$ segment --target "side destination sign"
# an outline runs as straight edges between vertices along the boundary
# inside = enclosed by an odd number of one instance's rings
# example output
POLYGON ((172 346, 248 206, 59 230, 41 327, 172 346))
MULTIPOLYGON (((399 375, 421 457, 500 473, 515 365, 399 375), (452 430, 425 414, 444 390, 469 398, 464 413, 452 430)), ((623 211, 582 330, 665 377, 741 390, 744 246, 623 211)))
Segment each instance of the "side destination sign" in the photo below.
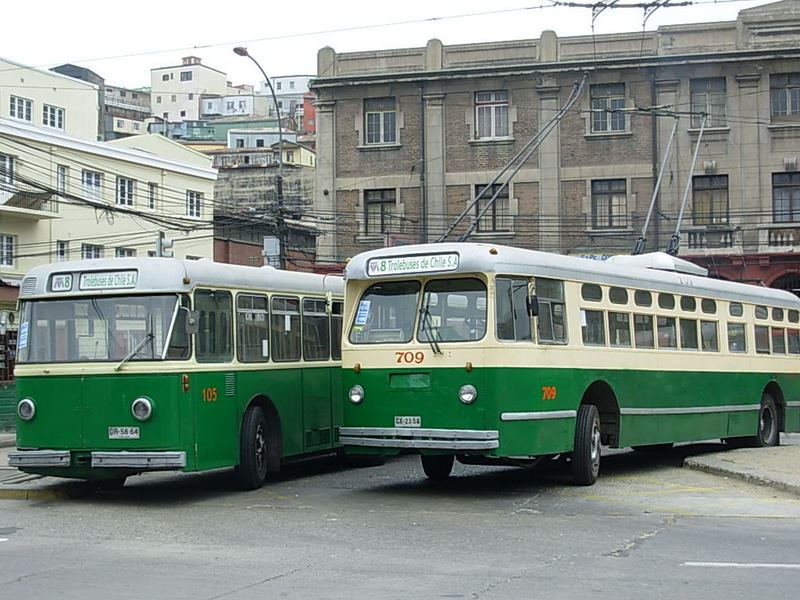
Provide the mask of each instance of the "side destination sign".
POLYGON ((101 272, 92 272, 82 273, 80 277, 79 286, 81 290, 102 289, 109 289, 132 288, 136 286, 139 273, 135 270, 127 271, 101 272))
POLYGON ((392 257, 370 259, 367 264, 367 276, 374 277, 388 275, 442 271, 451 271, 457 269, 459 265, 459 255, 455 253, 392 257))

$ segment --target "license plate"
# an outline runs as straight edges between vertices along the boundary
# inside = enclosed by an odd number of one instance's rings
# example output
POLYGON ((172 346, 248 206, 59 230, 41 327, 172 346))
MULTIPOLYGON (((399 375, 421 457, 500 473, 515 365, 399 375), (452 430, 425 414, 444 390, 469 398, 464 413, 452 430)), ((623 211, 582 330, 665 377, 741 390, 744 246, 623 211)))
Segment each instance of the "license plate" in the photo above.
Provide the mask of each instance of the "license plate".
POLYGON ((421 416, 395 416, 394 421, 395 427, 421 427, 421 416))
POLYGON ((108 427, 108 439, 140 439, 140 432, 139 427, 108 427))

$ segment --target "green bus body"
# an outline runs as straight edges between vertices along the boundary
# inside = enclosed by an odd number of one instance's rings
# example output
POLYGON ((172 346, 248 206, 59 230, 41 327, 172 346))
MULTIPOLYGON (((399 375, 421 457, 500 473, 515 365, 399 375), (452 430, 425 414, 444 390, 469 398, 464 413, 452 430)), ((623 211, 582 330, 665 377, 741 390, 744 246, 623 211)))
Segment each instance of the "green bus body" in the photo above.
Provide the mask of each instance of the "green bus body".
POLYGON ((283 460, 331 453, 339 448, 336 426, 341 422, 341 365, 338 355, 343 286, 341 278, 198 261, 128 258, 61 263, 34 268, 23 281, 22 314, 27 316, 16 372, 17 415, 16 424, 17 451, 10 453, 9 463, 28 473, 120 483, 134 473, 169 470, 198 471, 235 466, 242 485, 249 490, 262 484, 267 472, 276 472, 283 460), (150 412, 144 419, 134 415, 134 403, 145 400, 150 412), (215 310, 197 309, 200 291, 215 310), (76 283, 86 275, 86 290, 76 283))
POLYGON ((760 446, 778 443, 778 431, 800 431, 800 299, 787 292, 707 279, 691 264, 658 254, 607 263, 486 244, 436 244, 381 249, 360 254, 348 264, 343 355, 343 383, 346 395, 340 438, 349 453, 395 454, 409 449, 420 453, 429 477, 447 476, 453 456, 468 464, 533 464, 545 456, 564 455, 570 458, 576 483, 593 484, 599 468, 599 445, 636 448, 710 439, 747 439, 760 446))

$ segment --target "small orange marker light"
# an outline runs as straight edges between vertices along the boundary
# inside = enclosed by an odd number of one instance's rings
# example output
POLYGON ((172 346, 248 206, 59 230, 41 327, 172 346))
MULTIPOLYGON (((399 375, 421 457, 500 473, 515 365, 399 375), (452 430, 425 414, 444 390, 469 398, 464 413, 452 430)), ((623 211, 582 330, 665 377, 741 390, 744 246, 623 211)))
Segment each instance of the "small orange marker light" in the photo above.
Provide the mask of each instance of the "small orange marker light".
POLYGON ((183 284, 186 285, 190 284, 191 283, 191 279, 188 277, 184 277, 182 280, 183 284))
POLYGON ((188 374, 183 374, 182 377, 182 385, 184 393, 189 391, 189 378, 188 374))
POLYGON ((471 361, 467 361, 465 366, 465 370, 468 372, 471 372, 473 368, 473 365, 471 361))
POLYGON ((496 248, 490 248, 489 253, 493 255, 499 254, 496 248))
POLYGON ((353 367, 354 372, 359 373, 360 373, 361 369, 361 367, 360 363, 355 363, 353 367))

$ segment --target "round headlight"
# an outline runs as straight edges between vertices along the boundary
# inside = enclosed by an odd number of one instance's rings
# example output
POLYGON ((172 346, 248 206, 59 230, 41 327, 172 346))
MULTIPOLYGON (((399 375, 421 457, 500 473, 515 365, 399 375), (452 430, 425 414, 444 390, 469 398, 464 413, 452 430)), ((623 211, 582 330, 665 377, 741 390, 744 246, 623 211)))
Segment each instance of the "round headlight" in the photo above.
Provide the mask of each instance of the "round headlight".
POLYGON ((131 411, 134 417, 135 418, 140 421, 146 421, 152 416, 152 404, 150 400, 146 398, 141 397, 134 400, 131 406, 131 411))
POLYGON ((30 421, 34 417, 36 412, 36 408, 34 402, 29 398, 24 398, 18 403, 17 407, 17 411, 20 418, 26 421, 30 421))
POLYGON ((461 402, 465 404, 470 404, 474 402, 477 398, 478 394, 476 388, 472 385, 468 384, 462 386, 459 390, 458 395, 461 402))
POLYGON ((363 401, 364 397, 364 389, 359 385, 355 385, 350 388, 348 395, 351 402, 355 404, 359 404, 363 401))

